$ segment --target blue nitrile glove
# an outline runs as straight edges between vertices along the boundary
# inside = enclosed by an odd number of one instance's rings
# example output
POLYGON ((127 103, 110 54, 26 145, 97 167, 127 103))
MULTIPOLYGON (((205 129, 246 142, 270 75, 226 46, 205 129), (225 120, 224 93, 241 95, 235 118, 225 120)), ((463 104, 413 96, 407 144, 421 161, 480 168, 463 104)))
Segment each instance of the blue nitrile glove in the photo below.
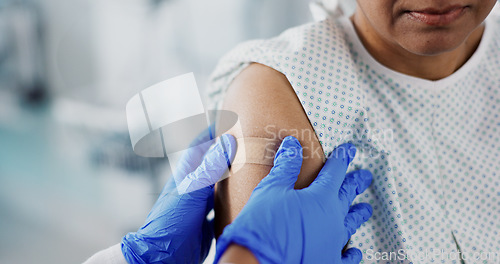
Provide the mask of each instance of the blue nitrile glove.
POLYGON ((356 150, 352 144, 344 144, 337 148, 328 159, 316 179, 309 187, 295 191, 294 186, 300 171, 302 163, 302 148, 298 140, 293 137, 286 137, 282 143, 275 157, 274 166, 266 177, 260 182, 253 192, 248 202, 232 224, 226 227, 217 242, 216 263, 229 245, 233 243, 241 245, 251 250, 260 263, 359 263, 362 259, 362 254, 360 250, 355 248, 348 249, 342 256, 342 250, 351 236, 361 224, 368 220, 372 213, 370 204, 362 203, 350 206, 355 197, 366 189, 371 184, 372 176, 368 170, 359 170, 346 174, 346 169, 353 158, 356 150))
POLYGON ((168 181, 154 206, 148 216, 144 225, 137 232, 127 234, 122 241, 122 252, 128 262, 132 264, 139 263, 202 263, 209 251, 214 235, 212 222, 207 220, 207 215, 213 208, 213 186, 226 171, 235 154, 236 142, 233 136, 223 135, 221 139, 223 143, 219 142, 212 148, 208 150, 214 141, 201 137, 196 140, 205 143, 193 142, 193 147, 186 151, 178 164, 176 172, 186 177, 177 189, 173 176, 168 181))

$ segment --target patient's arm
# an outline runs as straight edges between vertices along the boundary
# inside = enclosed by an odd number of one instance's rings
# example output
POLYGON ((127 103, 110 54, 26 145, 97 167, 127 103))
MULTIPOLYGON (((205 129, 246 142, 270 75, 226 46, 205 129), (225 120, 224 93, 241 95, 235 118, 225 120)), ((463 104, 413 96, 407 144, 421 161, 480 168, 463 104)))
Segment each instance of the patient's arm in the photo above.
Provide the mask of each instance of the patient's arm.
MULTIPOLYGON (((224 100, 223 109, 232 111, 238 114, 241 125, 242 131, 229 131, 228 133, 233 135, 237 138, 248 137, 274 138, 279 136, 280 140, 287 136, 295 136, 300 142, 304 149, 303 153, 304 159, 301 171, 295 188, 303 188, 308 186, 314 179, 322 167, 324 156, 321 146, 293 89, 284 75, 266 66, 254 63, 248 67, 237 76, 230 86, 224 100)), ((251 164, 246 164, 229 178, 216 184, 215 205, 216 234, 220 235, 224 227, 233 221, 248 200, 253 190, 263 177, 269 173, 272 166, 251 164)))

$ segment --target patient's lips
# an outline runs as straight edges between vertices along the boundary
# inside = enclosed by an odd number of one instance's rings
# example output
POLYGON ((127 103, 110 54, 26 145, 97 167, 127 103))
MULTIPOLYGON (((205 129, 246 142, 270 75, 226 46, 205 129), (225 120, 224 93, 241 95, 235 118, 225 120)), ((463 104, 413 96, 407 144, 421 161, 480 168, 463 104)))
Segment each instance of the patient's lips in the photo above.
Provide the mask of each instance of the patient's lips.
POLYGON ((445 26, 450 24, 462 17, 466 10, 468 6, 460 6, 456 5, 441 9, 429 8, 418 10, 404 12, 412 19, 426 24, 432 26, 445 26))

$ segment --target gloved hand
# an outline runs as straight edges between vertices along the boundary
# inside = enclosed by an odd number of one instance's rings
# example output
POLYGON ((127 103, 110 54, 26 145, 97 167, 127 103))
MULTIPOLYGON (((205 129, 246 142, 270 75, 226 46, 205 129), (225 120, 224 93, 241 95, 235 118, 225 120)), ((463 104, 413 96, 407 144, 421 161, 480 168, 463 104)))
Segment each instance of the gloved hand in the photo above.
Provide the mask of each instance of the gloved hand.
POLYGON ((173 177, 168 181, 154 206, 148 216, 145 223, 137 232, 127 234, 122 241, 122 252, 129 263, 201 263, 206 258, 214 236, 212 223, 206 219, 207 215, 213 208, 213 186, 226 171, 235 154, 236 142, 233 136, 225 135, 220 137, 223 143, 219 142, 206 153, 213 142, 206 132, 192 143, 193 147, 186 151, 178 164, 176 174, 183 176, 184 180, 177 188, 173 177))
POLYGON ((355 197, 366 189, 371 184, 372 176, 368 170, 359 170, 346 174, 346 169, 353 158, 356 150, 352 144, 345 144, 337 148, 331 155, 315 180, 309 187, 299 190, 293 188, 301 168, 302 160, 302 148, 298 140, 293 137, 286 137, 279 148, 274 161, 274 165, 269 174, 258 185, 253 192, 248 202, 232 224, 226 227, 223 233, 217 242, 216 263, 229 245, 233 243, 243 246, 250 250, 260 263, 359 263, 363 257, 360 249, 350 248, 342 256, 342 250, 351 236, 362 223, 368 220, 372 213, 370 204, 362 203, 350 206, 355 197))

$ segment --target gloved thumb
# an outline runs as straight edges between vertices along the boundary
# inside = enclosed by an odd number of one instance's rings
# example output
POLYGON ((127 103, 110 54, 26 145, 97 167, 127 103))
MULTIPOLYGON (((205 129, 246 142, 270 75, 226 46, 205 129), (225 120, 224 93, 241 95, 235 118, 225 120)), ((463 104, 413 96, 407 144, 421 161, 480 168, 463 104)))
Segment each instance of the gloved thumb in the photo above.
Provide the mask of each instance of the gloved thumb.
POLYGON ((204 158, 201 164, 197 167, 195 171, 188 174, 182 182, 177 187, 178 193, 180 194, 192 192, 201 189, 206 189, 207 193, 207 197, 211 193, 211 189, 216 182, 222 177, 234 158, 236 150, 236 141, 234 137, 227 134, 225 134, 220 137, 220 141, 217 142, 214 147, 210 149, 204 158))
POLYGON ((346 143, 348 144, 343 144, 335 149, 329 156, 325 164, 316 178, 310 185, 307 190, 319 192, 318 188, 329 193, 333 193, 337 194, 346 175, 346 171, 356 152, 355 146, 350 143, 346 143))
POLYGON ((284 139, 279 148, 276 154, 274 161, 274 165, 270 172, 259 184, 256 188, 262 188, 266 186, 282 186, 286 188, 293 188, 294 185, 300 172, 303 158, 302 155, 303 150, 298 140, 295 137, 289 136, 284 139))
POLYGON ((359 264, 362 260, 362 253, 359 249, 355 248, 350 248, 344 252, 342 256, 342 264, 359 264))

